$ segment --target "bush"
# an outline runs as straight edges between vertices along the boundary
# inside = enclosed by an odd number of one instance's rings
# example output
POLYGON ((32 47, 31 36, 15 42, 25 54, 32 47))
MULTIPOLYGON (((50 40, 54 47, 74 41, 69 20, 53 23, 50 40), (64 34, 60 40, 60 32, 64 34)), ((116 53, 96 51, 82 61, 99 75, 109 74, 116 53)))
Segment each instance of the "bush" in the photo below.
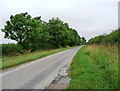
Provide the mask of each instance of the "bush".
POLYGON ((119 30, 120 32, 120 29, 119 29, 112 31, 110 34, 106 35, 100 35, 90 39, 88 42, 88 44, 116 44, 120 41, 119 37, 120 37, 118 33, 119 30))
POLYGON ((19 54, 24 52, 24 50, 20 45, 16 44, 5 44, 1 45, 0 46, 2 46, 2 54, 5 55, 14 55, 19 54))

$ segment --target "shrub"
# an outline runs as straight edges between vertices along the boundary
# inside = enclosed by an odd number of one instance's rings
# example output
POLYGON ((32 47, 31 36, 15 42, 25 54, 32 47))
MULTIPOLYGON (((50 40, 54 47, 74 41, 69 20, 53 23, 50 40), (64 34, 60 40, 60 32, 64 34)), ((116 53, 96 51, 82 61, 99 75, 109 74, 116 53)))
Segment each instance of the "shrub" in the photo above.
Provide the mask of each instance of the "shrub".
POLYGON ((2 54, 5 55, 14 55, 19 54, 24 52, 24 50, 20 45, 16 44, 5 44, 1 45, 0 46, 2 46, 2 54))
POLYGON ((88 44, 116 44, 120 41, 119 37, 120 37, 118 33, 120 30, 120 29, 118 29, 111 32, 111 33, 107 35, 103 35, 95 36, 95 37, 90 39, 88 42, 88 44))

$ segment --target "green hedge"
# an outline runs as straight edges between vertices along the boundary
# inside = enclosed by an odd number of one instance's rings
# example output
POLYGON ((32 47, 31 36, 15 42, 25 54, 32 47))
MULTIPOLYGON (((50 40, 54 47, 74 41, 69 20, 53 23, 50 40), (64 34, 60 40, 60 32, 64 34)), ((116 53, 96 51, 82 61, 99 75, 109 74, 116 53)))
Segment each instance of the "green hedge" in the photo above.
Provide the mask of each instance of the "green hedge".
POLYGON ((3 44, 1 45, 0 45, 2 48, 2 55, 10 55, 14 54, 14 55, 19 53, 23 53, 24 51, 24 50, 20 45, 16 44, 3 44))
POLYGON ((115 44, 119 42, 120 41, 120 37, 119 39, 120 35, 118 33, 120 30, 120 29, 118 29, 113 31, 109 34, 106 34, 100 35, 90 39, 88 42, 88 44, 102 44, 100 43, 105 44, 115 44))

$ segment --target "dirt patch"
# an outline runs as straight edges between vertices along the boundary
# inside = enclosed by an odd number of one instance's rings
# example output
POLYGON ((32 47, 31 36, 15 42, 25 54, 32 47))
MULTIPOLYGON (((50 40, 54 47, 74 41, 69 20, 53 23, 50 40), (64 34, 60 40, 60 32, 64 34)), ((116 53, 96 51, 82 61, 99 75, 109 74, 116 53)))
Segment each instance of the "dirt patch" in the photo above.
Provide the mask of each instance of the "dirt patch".
POLYGON ((68 73, 67 73, 69 69, 67 66, 67 65, 63 67, 61 68, 63 69, 59 70, 57 78, 56 76, 55 78, 49 86, 44 89, 66 89, 69 84, 69 83, 71 79, 72 78, 68 77, 68 73))

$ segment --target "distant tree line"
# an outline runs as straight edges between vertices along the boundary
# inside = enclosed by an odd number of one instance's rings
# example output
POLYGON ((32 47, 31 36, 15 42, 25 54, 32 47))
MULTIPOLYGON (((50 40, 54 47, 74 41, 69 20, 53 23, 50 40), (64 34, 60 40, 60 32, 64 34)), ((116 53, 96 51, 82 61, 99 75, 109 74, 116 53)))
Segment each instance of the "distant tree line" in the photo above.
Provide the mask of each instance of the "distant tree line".
POLYGON ((120 38, 119 31, 120 33, 120 28, 116 30, 113 30, 110 34, 106 34, 100 35, 90 39, 88 42, 88 44, 118 44, 116 43, 120 42, 120 38))
MULTIPOLYGON (((53 18, 46 22, 42 20, 41 19, 41 15, 40 17, 36 17, 32 18, 28 13, 22 13, 18 14, 14 15, 16 16, 11 15, 10 18, 10 20, 6 21, 6 24, 2 30, 5 34, 5 36, 3 37, 17 41, 17 44, 21 46, 23 48, 27 50, 30 49, 34 51, 40 49, 40 50, 51 49, 63 47, 70 46, 80 45, 84 43, 86 41, 84 37, 81 38, 78 34, 76 30, 69 27, 69 25, 58 18, 53 18)), ((18 48, 17 46, 16 48, 18 48)))

